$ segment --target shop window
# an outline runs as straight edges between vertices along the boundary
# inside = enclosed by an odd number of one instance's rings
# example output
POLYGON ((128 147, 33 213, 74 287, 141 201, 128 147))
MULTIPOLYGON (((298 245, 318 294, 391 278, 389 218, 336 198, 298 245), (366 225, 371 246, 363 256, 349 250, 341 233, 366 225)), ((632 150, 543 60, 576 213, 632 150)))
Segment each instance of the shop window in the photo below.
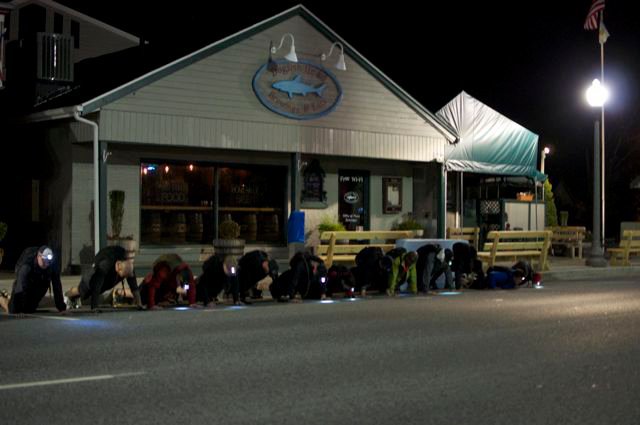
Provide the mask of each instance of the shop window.
POLYGON ((241 227, 241 238, 250 243, 281 243, 285 240, 283 229, 287 171, 286 167, 250 166, 218 167, 211 165, 176 162, 146 161, 141 164, 141 243, 181 245, 190 244, 210 244, 216 236, 215 215, 221 223, 226 217, 236 221, 241 227), (217 184, 218 204, 214 203, 217 184))
POLYGON ((286 189, 286 168, 282 167, 255 166, 233 167, 219 168, 219 221, 229 217, 240 224, 241 232, 240 237, 250 243, 254 242, 269 243, 280 243, 284 241, 283 225, 284 221, 284 209, 286 189))
POLYGON ((141 164, 141 243, 146 244, 198 244, 209 243, 214 239, 213 218, 214 166, 206 166, 190 163, 176 163, 146 162, 141 164))

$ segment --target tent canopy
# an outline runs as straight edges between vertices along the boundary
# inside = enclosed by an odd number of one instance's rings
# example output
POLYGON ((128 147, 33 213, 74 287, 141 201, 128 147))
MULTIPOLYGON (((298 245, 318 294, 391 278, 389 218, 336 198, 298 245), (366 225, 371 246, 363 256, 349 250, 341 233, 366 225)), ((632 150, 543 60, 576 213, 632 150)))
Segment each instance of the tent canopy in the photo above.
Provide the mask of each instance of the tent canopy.
POLYGON ((458 142, 447 146, 445 153, 445 166, 448 171, 456 171, 500 175, 524 176, 541 181, 547 178, 537 170, 537 160, 538 136, 479 101, 463 91, 435 114, 456 130, 458 142))

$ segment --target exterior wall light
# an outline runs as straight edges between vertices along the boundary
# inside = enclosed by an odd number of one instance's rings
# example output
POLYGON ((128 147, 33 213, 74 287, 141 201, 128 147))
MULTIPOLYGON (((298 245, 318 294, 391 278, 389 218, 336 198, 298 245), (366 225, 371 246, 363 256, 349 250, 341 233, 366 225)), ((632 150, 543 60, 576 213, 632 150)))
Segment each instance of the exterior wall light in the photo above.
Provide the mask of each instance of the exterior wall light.
POLYGON ((270 52, 272 54, 274 54, 283 47, 284 40, 288 35, 291 39, 291 46, 290 51, 283 57, 287 60, 291 62, 298 62, 297 56, 295 50, 295 43, 293 35, 291 33, 287 33, 282 36, 280 43, 278 47, 271 45, 270 52))
POLYGON ((321 57, 321 61, 325 61, 328 57, 330 57, 333 52, 333 51, 336 46, 340 47, 340 53, 338 59, 338 60, 335 65, 335 69, 336 68, 339 70, 346 71, 346 66, 344 54, 344 50, 343 45, 339 42, 334 42, 331 46, 328 54, 322 53, 321 57))

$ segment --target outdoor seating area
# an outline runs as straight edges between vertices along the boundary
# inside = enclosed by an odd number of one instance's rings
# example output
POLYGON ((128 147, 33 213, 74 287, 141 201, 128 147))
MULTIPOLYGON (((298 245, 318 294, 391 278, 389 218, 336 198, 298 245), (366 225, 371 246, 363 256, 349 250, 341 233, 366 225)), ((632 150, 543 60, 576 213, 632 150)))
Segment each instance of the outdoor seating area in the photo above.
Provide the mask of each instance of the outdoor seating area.
POLYGON ((381 248, 385 253, 395 247, 395 243, 397 239, 402 239, 414 237, 414 231, 409 230, 405 231, 389 231, 328 231, 322 232, 320 239, 320 243, 316 248, 316 254, 324 261, 327 268, 331 267, 334 262, 341 263, 345 263, 355 265, 355 259, 357 254, 364 248, 373 246, 381 248))
POLYGON ((469 241, 469 244, 473 246, 477 250, 479 246, 479 235, 480 231, 479 227, 466 227, 460 228, 449 227, 447 230, 447 239, 452 239, 465 240, 469 241))
POLYGON ((538 269, 542 271, 550 269, 547 259, 552 236, 552 231, 493 231, 488 234, 482 251, 478 252, 478 258, 482 260, 485 267, 492 267, 499 261, 516 261, 522 259, 531 261, 536 259, 538 269))
POLYGON ((610 248, 607 250, 610 254, 610 264, 613 266, 631 266, 630 258, 631 254, 640 254, 640 230, 624 230, 618 247, 614 248, 610 248))
POLYGON ((576 258, 576 250, 578 258, 583 258, 583 243, 586 233, 586 228, 582 226, 552 226, 544 228, 552 232, 551 247, 551 254, 555 255, 554 247, 560 246, 569 251, 571 258, 576 258))

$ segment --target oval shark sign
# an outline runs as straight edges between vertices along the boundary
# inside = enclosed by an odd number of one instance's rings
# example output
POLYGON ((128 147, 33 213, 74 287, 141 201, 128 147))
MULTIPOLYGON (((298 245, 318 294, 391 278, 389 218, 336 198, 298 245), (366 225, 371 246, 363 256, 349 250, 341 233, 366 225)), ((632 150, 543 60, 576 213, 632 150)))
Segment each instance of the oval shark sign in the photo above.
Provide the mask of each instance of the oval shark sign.
POLYGON ((306 120, 319 118, 328 114, 336 108, 342 97, 342 89, 336 77, 327 70, 308 61, 300 61, 296 63, 280 60, 264 64, 256 73, 253 79, 253 90, 262 104, 275 113, 294 119, 306 120))

